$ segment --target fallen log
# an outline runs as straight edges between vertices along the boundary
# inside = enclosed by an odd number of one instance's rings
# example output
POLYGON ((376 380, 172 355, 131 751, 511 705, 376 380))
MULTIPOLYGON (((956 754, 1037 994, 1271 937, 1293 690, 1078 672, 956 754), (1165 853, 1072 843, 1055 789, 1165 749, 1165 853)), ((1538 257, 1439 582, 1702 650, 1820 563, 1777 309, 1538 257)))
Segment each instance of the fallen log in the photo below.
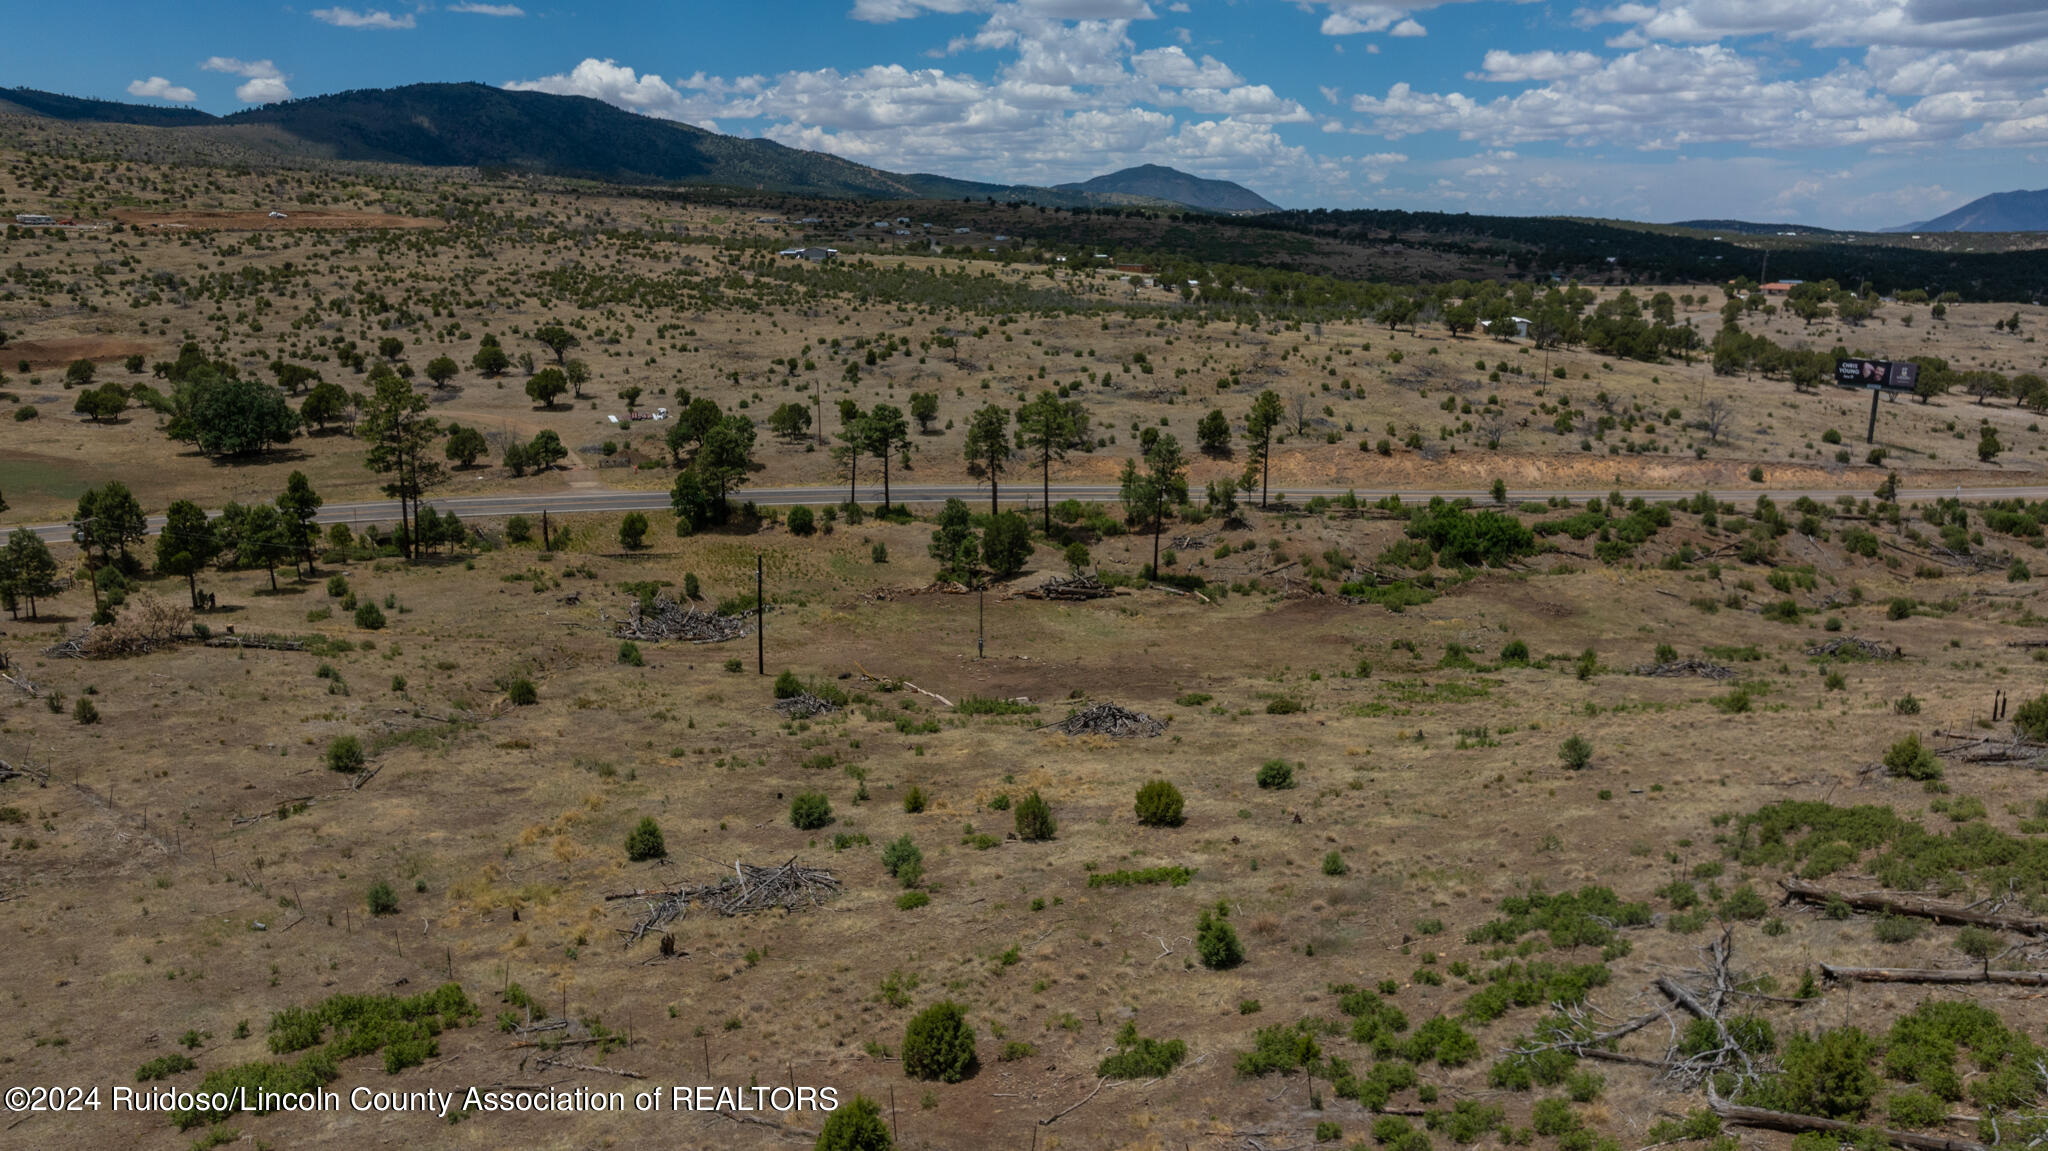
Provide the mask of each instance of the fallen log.
POLYGON ((2030 986, 2048 986, 2048 972, 2005 970, 1996 971, 1859 967, 1839 966, 1821 963, 1822 975, 1830 981, 1886 982, 1932 984, 2000 983, 2030 986))
POLYGON ((1745 1126, 1793 1132, 1816 1131, 1833 1132, 1872 1131, 1894 1145, 1922 1151, 1990 1151, 1986 1146, 1975 1141, 1871 1127, 1864 1127, 1841 1121, 1746 1106, 1730 1102, 1709 1091, 1709 1106, 1725 1122, 1745 1126))
POLYGON ((1788 898, 1821 905, 1838 899, 1854 908, 1930 919, 1934 922, 1981 926, 2038 936, 2048 936, 2048 921, 1988 912, 1980 912, 1915 896, 1878 892, 1858 893, 1836 892, 1816 883, 1789 878, 1779 881, 1788 898))

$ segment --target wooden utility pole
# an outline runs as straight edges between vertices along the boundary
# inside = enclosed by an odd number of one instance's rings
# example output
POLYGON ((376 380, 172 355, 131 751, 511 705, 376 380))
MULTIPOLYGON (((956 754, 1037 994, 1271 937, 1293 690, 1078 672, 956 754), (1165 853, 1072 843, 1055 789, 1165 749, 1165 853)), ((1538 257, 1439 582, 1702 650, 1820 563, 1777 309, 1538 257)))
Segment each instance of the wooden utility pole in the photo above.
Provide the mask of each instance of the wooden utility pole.
POLYGON ((757 594, 756 598, 757 666, 757 674, 765 676, 765 604, 763 596, 763 555, 757 551, 757 594))

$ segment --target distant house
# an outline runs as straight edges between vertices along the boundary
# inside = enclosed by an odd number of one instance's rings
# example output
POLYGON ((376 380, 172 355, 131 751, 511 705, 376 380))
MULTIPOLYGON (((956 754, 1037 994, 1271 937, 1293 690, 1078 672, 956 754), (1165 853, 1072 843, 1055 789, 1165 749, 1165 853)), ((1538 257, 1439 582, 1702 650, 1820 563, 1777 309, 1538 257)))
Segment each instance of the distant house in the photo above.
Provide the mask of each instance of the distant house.
POLYGON ((971 228, 962 226, 964 227, 957 227, 953 229, 954 234, 959 235, 970 234, 972 230, 971 228))
POLYGON ((49 215, 30 213, 16 214, 15 220, 17 224, 25 226, 50 226, 56 223, 55 219, 49 215))
POLYGON ((894 221, 898 225, 907 225, 911 223, 911 219, 907 217, 899 217, 894 221))
POLYGON ((797 222, 802 225, 816 225, 822 223, 821 218, 815 217, 804 217, 797 222))
POLYGON ((879 229, 887 229, 891 227, 890 222, 885 220, 879 220, 872 223, 872 227, 879 229))
POLYGON ((268 217, 274 219, 284 219, 288 218, 286 213, 280 210, 272 210, 268 213, 268 217))
POLYGON ((1115 264, 1112 269, 1118 272, 1135 273, 1145 273, 1151 271, 1147 265, 1139 264, 1115 264))
POLYGON ((761 216, 756 218, 755 222, 764 224, 777 223, 783 222, 783 218, 778 216, 761 216))
POLYGON ((798 258, 821 263, 836 257, 839 252, 835 249, 820 247, 799 247, 781 250, 778 254, 787 257, 798 258))
POLYGON ((1766 296, 1787 296, 1791 290, 1804 281, 1798 280, 1788 280, 1768 283, 1760 287, 1766 296))
MULTIPOLYGON (((1514 338, 1527 338, 1529 325, 1533 322, 1528 318, 1512 315, 1509 319, 1514 328, 1514 338)), ((1481 320, 1479 323, 1481 328, 1491 333, 1491 321, 1481 320)))

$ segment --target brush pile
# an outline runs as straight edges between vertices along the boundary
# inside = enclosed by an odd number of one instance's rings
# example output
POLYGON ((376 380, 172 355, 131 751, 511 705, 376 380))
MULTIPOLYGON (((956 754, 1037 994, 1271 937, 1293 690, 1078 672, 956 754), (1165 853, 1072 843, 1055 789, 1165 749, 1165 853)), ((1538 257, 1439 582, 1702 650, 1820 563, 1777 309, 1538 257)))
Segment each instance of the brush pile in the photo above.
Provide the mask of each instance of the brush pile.
POLYGON ((1713 680, 1726 680, 1736 678, 1738 673, 1729 667, 1698 659, 1686 659, 1634 667, 1634 674, 1642 676, 1669 677, 1696 676, 1713 680))
POLYGON ((777 700, 772 708, 787 719, 808 719, 819 715, 828 714, 836 709, 832 702, 808 692, 801 692, 796 695, 777 700))
POLYGON ((690 606, 680 606, 666 594, 659 594, 648 604, 636 603, 632 613, 618 625, 615 633, 618 638, 646 642, 680 639, 699 644, 723 642, 745 637, 751 632, 745 616, 728 616, 690 606))
POLYGON ((1812 656, 1859 658, 1886 661, 1904 658, 1902 648, 1880 644, 1854 636, 1829 641, 1807 648, 1805 654, 1812 656))
POLYGON ((1112 703, 1101 703, 1076 712, 1062 721, 1047 726, 1072 736, 1098 735, 1116 738, 1154 737, 1163 733, 1166 724, 1143 713, 1134 711, 1112 703))
POLYGON ((628 946, 686 914, 693 902, 728 917, 780 908, 791 910, 818 905, 841 894, 841 882, 831 871, 801 866, 793 856, 785 865, 762 867, 735 861, 732 874, 713 884, 685 884, 606 895, 606 900, 645 899, 644 911, 631 927, 618 929, 628 946))
POLYGON ((1053 577, 1036 587, 1020 591, 1016 594, 1025 598, 1060 601, 1084 601, 1108 597, 1116 594, 1116 590, 1103 584, 1092 575, 1084 574, 1070 577, 1053 577))

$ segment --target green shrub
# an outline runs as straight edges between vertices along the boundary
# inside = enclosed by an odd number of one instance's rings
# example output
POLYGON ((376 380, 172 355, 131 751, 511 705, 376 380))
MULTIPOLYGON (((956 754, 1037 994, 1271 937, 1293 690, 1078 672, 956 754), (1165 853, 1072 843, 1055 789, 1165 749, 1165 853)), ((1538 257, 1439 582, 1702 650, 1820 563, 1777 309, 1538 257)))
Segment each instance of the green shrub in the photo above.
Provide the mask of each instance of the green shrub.
POLYGON ((912 1019, 907 1026, 901 1050, 902 1065, 908 1078, 958 1083, 974 1072, 976 1066, 975 1033, 966 1020, 964 1008, 949 1000, 936 1003, 912 1019))
POLYGON ((1196 942, 1198 955, 1202 964, 1213 970, 1225 970, 1239 965, 1244 959, 1243 948, 1234 929, 1227 919, 1228 911, 1227 904, 1219 902, 1213 910, 1204 908, 1198 919, 1196 942))
POLYGON ((2013 712, 2013 722, 2021 733, 2031 740, 2048 740, 2048 693, 2044 693, 2019 705, 2013 712))
POLYGON ((367 630, 381 630, 386 624, 386 618, 375 602, 366 600, 358 604, 354 611, 354 623, 360 628, 367 630))
POLYGON ((930 897, 926 892, 914 890, 905 892, 897 897, 896 905, 899 910, 911 910, 926 906, 931 902, 930 897))
POLYGON ((1305 710, 1305 705, 1298 700, 1288 697, 1279 697, 1269 701, 1265 709, 1267 714, 1275 715, 1296 714, 1305 710))
POLYGON ((1020 840, 1030 842, 1050 840, 1056 833, 1057 825, 1048 802, 1034 789, 1029 795, 1016 802, 1014 812, 1016 834, 1020 840))
POLYGON ((1097 872, 1089 875, 1088 884, 1089 888, 1118 887, 1164 884, 1174 887, 1186 886, 1195 871, 1185 867, 1168 865, 1144 869, 1097 872))
POLYGON ((1186 1043, 1180 1040, 1163 1041, 1139 1036, 1135 1022, 1127 1021, 1116 1036, 1117 1053, 1104 1058, 1098 1065, 1098 1077, 1123 1080, 1163 1078, 1185 1059, 1186 1043))
POLYGON ((619 534, 620 544, 627 550, 637 550, 643 547, 649 527, 648 519, 644 513, 635 511, 627 513, 622 519, 619 534))
POLYGON ((773 686, 774 698, 779 699, 787 699, 792 698, 803 693, 804 689, 802 683, 793 671, 785 669, 777 676, 773 686))
POLYGON ((1235 1067, 1240 1075, 1259 1076, 1275 1073, 1286 1073, 1312 1064, 1321 1058, 1321 1049, 1315 1037, 1314 1021, 1305 1020, 1290 1024, 1278 1024, 1255 1030, 1253 1050, 1239 1054, 1235 1067))
POLYGON ((1768 1108, 1844 1120, 1858 1120, 1867 1112, 1881 1082, 1870 1065, 1878 1049, 1869 1035, 1852 1025, 1822 1031, 1815 1035, 1794 1034, 1787 1043, 1781 1062, 1782 1072, 1762 1080, 1742 1099, 1768 1108))
POLYGON ((326 583, 326 594, 331 598, 339 599, 349 594, 350 589, 347 579, 342 574, 336 574, 329 577, 326 583))
POLYGON ((362 770, 367 760, 360 739, 354 735, 343 735, 330 740, 325 753, 325 761, 328 768, 337 772, 354 773, 362 770))
POLYGON ((1918 921, 1910 917, 1891 914, 1886 914, 1879 917, 1873 924, 1873 934, 1879 942, 1890 944, 1906 943, 1918 938, 1921 933, 1921 926, 1918 921))
POLYGON ((815 515, 808 506, 798 505, 790 509, 786 516, 786 523, 791 533, 798 536, 809 536, 815 532, 815 515))
POLYGON ((1286 789, 1295 786, 1293 766, 1282 759, 1269 759, 1260 768, 1256 776, 1257 785, 1263 789, 1286 789))
POLYGON ((531 679, 525 676, 519 676, 509 682, 506 689, 509 702, 516 706, 529 706, 537 704, 538 700, 537 688, 531 679))
POLYGON ((792 826, 800 830, 817 830, 829 825, 833 820, 832 810, 828 797, 819 792, 805 792, 797 795, 791 802, 790 819, 792 826))
POLYGON ((927 805, 927 797, 919 785, 912 785, 905 793, 902 802, 903 809, 906 813, 913 814, 923 813, 927 805))
POLYGON ((636 862, 666 858, 667 854, 664 837, 653 817, 643 817, 626 838, 625 849, 629 860, 636 862))
POLYGON ((891 1151, 894 1145, 887 1122, 881 1117, 876 1101, 855 1093, 850 1103, 832 1112, 821 1127, 814 1151, 891 1151))
POLYGON ((1339 851, 1332 850, 1327 852, 1322 862, 1322 872, 1327 876, 1341 876, 1347 874, 1349 869, 1347 864, 1339 851))
POLYGON ((506 527, 506 538, 509 543, 522 544, 531 541, 533 531, 531 522, 525 515, 514 515, 507 520, 506 527))
POLYGON ((638 645, 632 641, 628 640, 620 643, 617 653, 616 660, 619 664, 635 667, 643 667, 645 663, 644 655, 638 645))
POLYGON ((1160 827, 1179 827, 1183 822, 1184 798, 1171 782, 1164 780, 1152 780, 1141 786, 1136 795, 1135 812, 1138 820, 1142 825, 1160 827))
POLYGON ((1530 649, 1524 641, 1517 639, 1511 641, 1504 645, 1500 653, 1500 662, 1504 664, 1527 664, 1531 657, 1530 649))
POLYGON ((907 834, 885 845, 881 858, 882 865, 891 877, 898 879, 904 887, 913 887, 922 878, 922 853, 907 834))
POLYGON ((74 701, 72 712, 74 721, 80 725, 92 725, 98 723, 101 717, 95 704, 88 698, 81 696, 74 701))
POLYGON ((373 915, 385 915, 398 913, 399 904, 393 888, 388 882, 380 881, 371 886, 366 893, 367 906, 373 915))
POLYGON ((1565 767, 1572 770, 1581 770, 1590 765, 1593 757, 1593 746, 1581 735, 1575 734, 1562 741, 1557 754, 1565 767))
POLYGON ((1889 1121, 1894 1127, 1910 1129, 1939 1127, 1945 1124, 1950 1108, 1944 1101, 1924 1091, 1908 1090, 1894 1093, 1887 1101, 1887 1113, 1889 1121))
POLYGON ((1945 775, 1942 763, 1932 750, 1925 747, 1916 733, 1912 733, 1890 746, 1883 758, 1884 765, 1891 774, 1915 780, 1939 780, 1945 775))
POLYGON ((165 1079, 171 1076, 195 1069, 197 1065, 192 1059, 181 1053, 173 1053, 150 1061, 140 1066, 136 1074, 136 1081, 143 1082, 165 1079))
POLYGON ((1451 1111, 1432 1110, 1426 1118, 1426 1126, 1447 1136, 1454 1142, 1461 1144, 1472 1144, 1488 1133, 1500 1127, 1505 1117, 1505 1110, 1502 1106, 1483 1104, 1473 1098, 1456 1101, 1451 1111))

